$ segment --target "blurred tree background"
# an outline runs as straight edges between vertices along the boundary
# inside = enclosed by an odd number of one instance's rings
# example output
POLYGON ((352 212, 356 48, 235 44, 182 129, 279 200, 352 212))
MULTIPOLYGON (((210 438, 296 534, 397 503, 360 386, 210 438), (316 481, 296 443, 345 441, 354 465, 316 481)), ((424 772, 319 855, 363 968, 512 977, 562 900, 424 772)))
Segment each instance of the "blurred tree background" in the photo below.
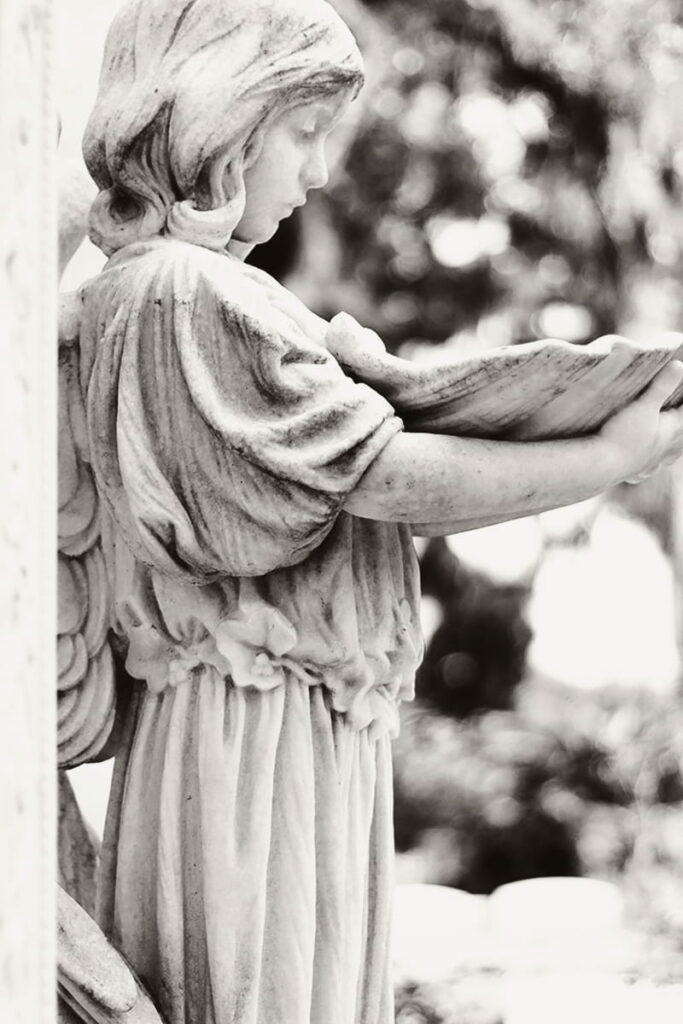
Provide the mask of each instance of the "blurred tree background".
POLYGON ((375 0, 368 4, 382 29, 383 41, 372 48, 372 60, 384 62, 381 75, 374 72, 360 124, 332 189, 314 199, 316 250, 304 263, 307 292, 322 311, 344 308, 377 330, 391 349, 422 342, 496 344, 553 336, 580 343, 618 328, 649 329, 657 322, 669 328, 681 319, 683 289, 680 280, 683 216, 681 209, 683 115, 677 100, 683 80, 683 28, 680 5, 670 0, 433 0, 419 5, 403 0, 375 0), (326 258, 312 267, 321 234, 329 226, 326 258))
MULTIPOLYGON (((645 338, 661 330, 683 329, 683 8, 674 0, 367 0, 339 2, 365 50, 372 77, 331 183, 254 258, 287 279, 309 305, 328 317, 343 309, 378 332, 392 352, 424 360, 446 346, 457 352, 553 336, 579 345, 607 332, 645 338)), ((682 706, 677 694, 624 685, 617 667, 591 688, 573 688, 561 675, 543 679, 526 660, 531 634, 526 607, 539 571, 554 545, 578 552, 590 545, 596 509, 578 514, 559 536, 545 534, 533 565, 510 581, 460 559, 456 543, 434 539, 420 549, 429 647, 418 680, 416 705, 406 709, 396 752, 396 839, 407 879, 440 882, 483 894, 508 881, 539 875, 587 874, 624 883, 637 918, 661 938, 666 972, 683 951, 682 706)), ((643 486, 619 488, 609 499, 613 512, 647 530, 662 558, 677 566, 676 491, 671 474, 660 474, 643 486)))

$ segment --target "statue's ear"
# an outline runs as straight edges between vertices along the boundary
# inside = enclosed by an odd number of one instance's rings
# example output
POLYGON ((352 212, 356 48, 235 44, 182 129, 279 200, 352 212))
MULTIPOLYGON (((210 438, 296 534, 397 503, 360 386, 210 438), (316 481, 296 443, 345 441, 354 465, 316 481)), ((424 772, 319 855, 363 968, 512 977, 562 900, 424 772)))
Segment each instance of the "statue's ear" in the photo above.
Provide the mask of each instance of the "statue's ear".
POLYGON ((244 151, 239 147, 235 153, 235 146, 228 148, 227 147, 215 152, 206 159, 195 181, 192 200, 193 207, 200 211, 215 210, 225 206, 243 194, 244 151))
POLYGON ((244 151, 242 163, 242 171, 254 164, 258 158, 262 150, 266 132, 265 126, 262 124, 256 127, 247 141, 244 151))

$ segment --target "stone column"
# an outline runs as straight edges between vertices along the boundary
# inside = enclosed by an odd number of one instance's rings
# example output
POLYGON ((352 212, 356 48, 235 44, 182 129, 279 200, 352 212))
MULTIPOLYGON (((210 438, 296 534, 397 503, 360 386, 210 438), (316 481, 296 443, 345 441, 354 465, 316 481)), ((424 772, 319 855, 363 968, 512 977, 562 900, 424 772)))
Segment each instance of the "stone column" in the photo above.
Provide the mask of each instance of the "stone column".
POLYGON ((0 0, 0 348, 2 352, 0 383, 0 628, 2 632, 2 676, 0 688, 0 1018, 8 1024, 53 1024, 56 1015, 55 978, 56 828, 55 709, 56 335, 56 236, 54 164, 58 128, 53 104, 51 0, 0 0))
MULTIPOLYGON (((677 641, 682 666, 683 664, 683 457, 674 464, 671 470, 672 501, 671 506, 671 524, 672 554, 674 570, 677 630, 677 641)), ((679 691, 683 693, 683 680, 679 691)))

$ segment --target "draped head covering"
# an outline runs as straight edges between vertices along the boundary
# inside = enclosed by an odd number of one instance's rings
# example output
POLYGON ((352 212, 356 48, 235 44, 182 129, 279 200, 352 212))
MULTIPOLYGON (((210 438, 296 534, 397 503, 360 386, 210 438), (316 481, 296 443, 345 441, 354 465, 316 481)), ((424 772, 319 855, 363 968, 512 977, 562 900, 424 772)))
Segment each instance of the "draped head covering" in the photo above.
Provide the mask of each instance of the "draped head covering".
POLYGON ((243 169, 258 156, 263 135, 270 122, 288 108, 322 96, 358 90, 362 82, 362 63, 352 34, 326 0, 133 0, 120 10, 108 34, 97 99, 85 133, 83 149, 87 169, 101 190, 91 213, 91 238, 107 253, 165 231, 217 250, 225 247, 244 210, 243 169))

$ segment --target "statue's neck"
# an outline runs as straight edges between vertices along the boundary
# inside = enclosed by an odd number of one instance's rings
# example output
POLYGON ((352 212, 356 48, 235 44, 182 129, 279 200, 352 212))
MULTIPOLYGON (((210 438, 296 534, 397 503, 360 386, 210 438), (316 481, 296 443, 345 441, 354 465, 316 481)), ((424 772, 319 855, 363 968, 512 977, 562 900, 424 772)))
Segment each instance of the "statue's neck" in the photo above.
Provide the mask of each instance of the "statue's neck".
POLYGON ((232 256, 242 261, 246 259, 254 247, 254 243, 244 242, 232 237, 228 243, 227 250, 232 256))

